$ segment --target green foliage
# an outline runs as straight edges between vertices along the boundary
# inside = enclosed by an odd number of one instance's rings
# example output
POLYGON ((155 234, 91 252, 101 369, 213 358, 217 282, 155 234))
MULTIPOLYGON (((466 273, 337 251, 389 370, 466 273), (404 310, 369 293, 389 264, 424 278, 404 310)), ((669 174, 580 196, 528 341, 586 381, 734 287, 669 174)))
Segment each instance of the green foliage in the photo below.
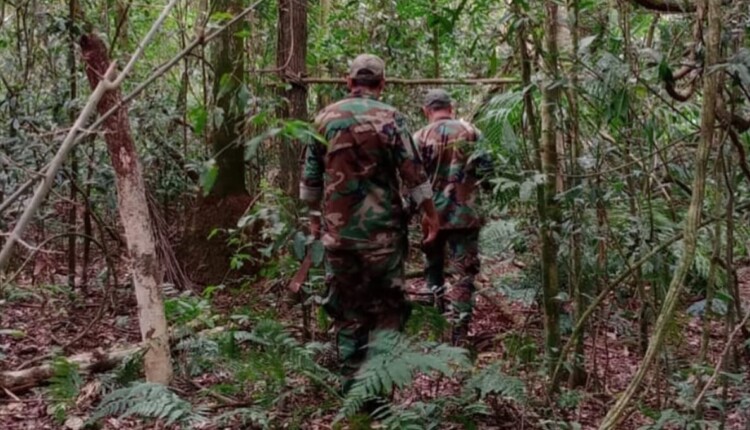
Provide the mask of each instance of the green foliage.
POLYGON ((205 421, 205 411, 194 408, 191 403, 183 399, 163 385, 145 382, 140 382, 127 387, 116 390, 104 396, 101 402, 92 416, 91 420, 95 421, 107 416, 117 416, 122 419, 131 416, 138 416, 143 418, 158 419, 164 420, 168 426, 178 422, 188 424, 194 424, 205 421))
POLYGON ((495 394, 512 401, 521 404, 526 403, 526 387, 521 379, 507 375, 502 371, 500 363, 495 363, 484 368, 471 377, 464 386, 464 393, 477 395, 480 400, 484 400, 488 395, 495 394))
POLYGON ((423 305, 416 303, 412 303, 412 312, 406 327, 406 333, 415 336, 425 332, 429 340, 435 341, 440 340, 442 336, 446 333, 450 326, 450 324, 444 315, 440 313, 436 307, 423 305))
POLYGON ((410 383, 417 372, 429 373, 436 372, 450 377, 457 370, 469 366, 467 352, 463 349, 435 343, 421 342, 397 332, 389 331, 379 331, 374 334, 368 348, 368 358, 359 370, 339 412, 337 420, 354 414, 368 401, 389 393, 395 388, 402 388, 410 383))
POLYGON ((252 408, 238 408, 232 409, 220 415, 213 420, 220 425, 230 425, 230 424, 243 426, 243 427, 251 425, 257 426, 263 429, 267 429, 270 428, 270 420, 266 411, 260 408, 250 407, 252 408))
POLYGON ((63 357, 54 358, 52 365, 54 374, 50 379, 47 391, 51 401, 51 409, 53 417, 58 423, 62 423, 65 419, 67 410, 73 405, 82 385, 82 379, 78 369, 78 365, 67 360, 63 357))

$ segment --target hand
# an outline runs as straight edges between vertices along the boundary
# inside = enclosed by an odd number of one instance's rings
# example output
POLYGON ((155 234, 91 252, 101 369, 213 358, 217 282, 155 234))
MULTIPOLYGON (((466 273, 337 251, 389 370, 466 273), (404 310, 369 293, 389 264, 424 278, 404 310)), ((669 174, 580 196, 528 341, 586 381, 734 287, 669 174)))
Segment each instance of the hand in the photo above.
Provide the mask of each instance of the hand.
POLYGON ((422 242, 423 246, 429 246, 436 240, 439 229, 439 218, 433 202, 431 199, 425 201, 422 205, 423 214, 421 220, 421 224, 423 235, 423 240, 422 242))

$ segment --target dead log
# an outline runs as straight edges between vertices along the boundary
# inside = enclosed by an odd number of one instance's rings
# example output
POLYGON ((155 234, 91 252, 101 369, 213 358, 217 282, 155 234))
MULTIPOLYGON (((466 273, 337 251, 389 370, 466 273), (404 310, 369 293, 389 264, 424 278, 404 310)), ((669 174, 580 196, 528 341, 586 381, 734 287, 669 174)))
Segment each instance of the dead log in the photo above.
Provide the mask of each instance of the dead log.
MULTIPOLYGON (((86 374, 91 373, 103 372, 111 369, 115 367, 126 358, 142 351, 142 346, 131 346, 106 352, 98 351, 88 352, 75 355, 67 359, 68 362, 77 365, 79 372, 86 374)), ((11 391, 22 389, 26 389, 37 386, 54 376, 54 367, 52 362, 48 362, 31 368, 15 371, 0 372, 0 386, 11 391)))
MULTIPOLYGON (((69 362, 77 365, 79 372, 83 374, 92 374, 105 372, 114 368, 127 358, 143 352, 145 347, 141 345, 129 345, 106 351, 98 350, 77 354, 64 359, 69 362)), ((20 370, 0 372, 0 387, 12 391, 20 391, 41 385, 54 376, 54 368, 52 360, 36 366, 20 370)), ((189 330, 183 330, 170 333, 170 347, 174 348, 181 341, 197 331, 194 327, 189 330)), ((200 337, 214 336, 225 331, 225 327, 216 327, 199 331, 195 336, 200 337)))

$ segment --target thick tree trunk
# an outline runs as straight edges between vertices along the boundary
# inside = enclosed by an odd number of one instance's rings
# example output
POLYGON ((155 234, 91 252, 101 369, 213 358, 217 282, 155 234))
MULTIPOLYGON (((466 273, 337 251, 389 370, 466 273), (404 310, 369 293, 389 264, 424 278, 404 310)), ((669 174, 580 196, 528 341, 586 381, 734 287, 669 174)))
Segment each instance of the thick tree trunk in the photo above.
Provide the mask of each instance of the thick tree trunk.
MULTIPOLYGON (((278 12, 277 66, 281 80, 289 81, 290 87, 286 89, 282 89, 280 95, 285 100, 277 112, 280 118, 307 120, 307 87, 301 80, 306 74, 307 32, 307 0, 278 0, 278 12)), ((298 193, 299 171, 298 165, 301 146, 294 142, 282 140, 280 144, 279 154, 280 168, 280 186, 291 196, 296 197, 298 193)))
POLYGON ((694 260, 697 240, 696 233, 701 221, 701 217, 706 179, 706 167, 714 137, 714 130, 716 115, 716 103, 719 90, 719 73, 711 69, 720 62, 721 22, 721 0, 708 0, 708 32, 706 48, 706 64, 704 68, 703 101, 701 120, 701 140, 695 155, 695 173, 693 181, 691 201, 685 222, 683 252, 676 268, 657 320, 645 355, 637 372, 624 392, 602 421, 599 428, 601 430, 618 428, 632 399, 638 391, 645 376, 658 354, 675 309, 686 278, 694 260))
MULTIPOLYGON (((214 124, 215 129, 212 137, 213 145, 213 151, 219 169, 217 178, 211 192, 212 196, 221 198, 231 195, 246 194, 245 177, 244 148, 240 140, 242 136, 241 130, 244 116, 244 108, 237 100, 238 91, 244 81, 244 52, 243 39, 235 34, 242 28, 242 22, 238 22, 220 36, 213 52, 214 78, 213 92, 215 105, 224 112, 222 122, 214 124)), ((237 0, 216 0, 212 9, 216 12, 225 12, 234 15, 242 11, 242 3, 237 0)))
MULTIPOLYGON (((142 338, 147 350, 144 357, 145 373, 148 381, 166 384, 170 382, 172 373, 167 333, 167 326, 161 292, 162 274, 158 261, 141 168, 129 128, 129 121, 126 108, 121 108, 104 122, 105 139, 116 177, 119 213, 124 229, 131 262, 130 270, 132 275, 138 306, 139 321, 142 338)), ((86 68, 86 74, 92 88, 96 87, 110 64, 105 43, 96 34, 88 34, 81 37, 80 44, 86 68)), ((98 113, 103 114, 121 102, 121 90, 117 88, 106 93, 98 104, 98 113)))
POLYGON ((542 244, 542 288, 545 319, 545 349, 549 367, 549 373, 552 374, 560 351, 559 308, 559 277, 557 256, 559 245, 557 240, 560 223, 560 208, 556 199, 557 191, 556 187, 558 170, 557 135, 557 125, 555 113, 559 100, 558 82, 559 78, 558 55, 558 4, 553 1, 547 1, 545 5, 546 12, 545 17, 544 61, 546 78, 542 88, 542 99, 540 112, 541 120, 541 163, 542 171, 546 176, 544 187, 543 202, 540 213, 542 244))

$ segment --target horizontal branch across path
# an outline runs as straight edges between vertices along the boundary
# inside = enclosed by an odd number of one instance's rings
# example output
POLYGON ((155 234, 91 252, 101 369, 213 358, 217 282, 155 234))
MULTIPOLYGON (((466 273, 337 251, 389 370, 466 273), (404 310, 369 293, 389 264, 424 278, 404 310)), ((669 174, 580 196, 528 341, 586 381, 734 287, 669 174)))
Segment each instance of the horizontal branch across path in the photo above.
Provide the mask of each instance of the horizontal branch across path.
MULTIPOLYGON (((418 79, 390 78, 386 77, 386 83, 389 84, 413 86, 432 85, 489 85, 516 84, 522 83, 520 79, 507 77, 499 78, 432 78, 418 79)), ((337 84, 342 85, 346 84, 346 78, 307 77, 298 80, 306 84, 337 84)), ((290 81, 294 81, 293 77, 290 81)))

